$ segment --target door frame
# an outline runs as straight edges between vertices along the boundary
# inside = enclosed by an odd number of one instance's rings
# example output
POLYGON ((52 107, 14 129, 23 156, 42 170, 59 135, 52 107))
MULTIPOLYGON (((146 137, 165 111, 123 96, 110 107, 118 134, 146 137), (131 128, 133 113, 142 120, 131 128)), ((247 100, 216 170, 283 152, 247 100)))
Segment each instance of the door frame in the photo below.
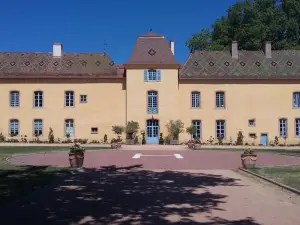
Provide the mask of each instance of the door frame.
POLYGON ((266 136, 266 145, 263 146, 268 146, 269 139, 268 134, 269 133, 263 132, 261 133, 260 134, 260 144, 263 144, 261 142, 261 138, 262 136, 266 136))
MULTIPOLYGON (((159 119, 151 118, 150 119, 146 119, 146 143, 153 144, 157 144, 159 142, 160 126, 160 121, 159 119), (157 124, 158 132, 157 137, 153 138, 155 137, 152 137, 152 141, 149 141, 148 136, 148 121, 152 121, 150 120, 157 121, 158 126, 157 124)), ((153 128, 156 126, 152 126, 152 131, 153 133, 153 128)))

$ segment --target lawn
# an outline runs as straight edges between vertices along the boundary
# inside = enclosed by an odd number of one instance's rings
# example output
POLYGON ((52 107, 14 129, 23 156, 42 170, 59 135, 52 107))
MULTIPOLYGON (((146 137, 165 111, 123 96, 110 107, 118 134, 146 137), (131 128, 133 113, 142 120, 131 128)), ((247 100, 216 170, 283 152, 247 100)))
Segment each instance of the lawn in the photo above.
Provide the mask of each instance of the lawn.
MULTIPOLYGON (((37 188, 45 185, 51 183, 54 179, 67 174, 70 172, 70 168, 55 167, 43 166, 20 166, 12 165, 7 163, 6 158, 11 156, 14 154, 24 154, 40 152, 55 151, 67 151, 70 149, 66 146, 23 146, 0 146, 0 208, 15 200, 19 199, 23 196, 27 194, 31 191, 37 188)), ((102 150, 108 148, 102 147, 91 147, 86 149, 95 150, 102 150)))
POLYGON ((249 169, 250 171, 266 177, 283 184, 287 185, 296 189, 300 190, 300 165, 298 166, 276 167, 257 168, 249 169))

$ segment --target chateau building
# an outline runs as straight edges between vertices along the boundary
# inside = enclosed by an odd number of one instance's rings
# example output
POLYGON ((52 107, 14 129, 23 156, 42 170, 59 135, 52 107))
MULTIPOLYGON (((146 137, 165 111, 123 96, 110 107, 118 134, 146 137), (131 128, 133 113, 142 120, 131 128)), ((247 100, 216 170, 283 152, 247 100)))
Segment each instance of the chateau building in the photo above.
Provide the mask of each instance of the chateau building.
MULTIPOLYGON (((293 50, 279 51, 272 51, 271 42, 266 42, 262 51, 248 51, 238 50, 238 43, 234 41, 227 51, 196 51, 190 54, 183 65, 174 59, 174 41, 168 42, 163 35, 151 32, 138 36, 129 60, 121 65, 117 65, 106 53, 64 53, 60 43, 54 43, 52 53, 10 52, 0 53, 0 91, 1 95, 0 120, 1 132, 6 136, 13 134, 19 138, 23 135, 27 135, 29 139, 38 133, 41 139, 47 140, 49 128, 53 129, 55 138, 65 139, 67 133, 73 138, 86 138, 90 140, 101 140, 106 133, 109 139, 113 138, 112 125, 124 125, 131 120, 139 122, 141 129, 146 131, 147 143, 157 143, 161 131, 165 137, 167 133, 165 125, 171 120, 181 119, 186 127, 192 124, 197 128, 196 136, 205 141, 211 137, 224 136, 225 142, 235 141, 238 132, 242 131, 246 141, 251 144, 255 135, 257 137, 256 144, 266 145, 277 136, 283 144, 285 136, 288 143, 300 143, 300 129, 300 51, 293 50)), ((186 132, 180 135, 181 142, 190 138, 186 132)))

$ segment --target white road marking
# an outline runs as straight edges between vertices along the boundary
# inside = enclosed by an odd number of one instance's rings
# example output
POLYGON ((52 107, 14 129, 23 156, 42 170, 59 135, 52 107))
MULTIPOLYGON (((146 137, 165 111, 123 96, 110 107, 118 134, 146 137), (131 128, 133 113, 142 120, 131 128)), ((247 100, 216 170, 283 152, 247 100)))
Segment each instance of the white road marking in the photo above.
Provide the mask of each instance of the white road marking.
POLYGON ((181 154, 165 155, 146 155, 139 153, 136 154, 131 158, 138 159, 142 157, 142 156, 145 157, 143 156, 150 157, 161 157, 159 156, 166 157, 171 157, 173 156, 177 159, 183 159, 183 156, 181 154))
POLYGON ((140 153, 136 154, 132 157, 132 158, 136 159, 141 157, 142 154, 138 154, 140 153))
POLYGON ((174 156, 178 159, 183 159, 183 156, 180 154, 174 154, 174 156))

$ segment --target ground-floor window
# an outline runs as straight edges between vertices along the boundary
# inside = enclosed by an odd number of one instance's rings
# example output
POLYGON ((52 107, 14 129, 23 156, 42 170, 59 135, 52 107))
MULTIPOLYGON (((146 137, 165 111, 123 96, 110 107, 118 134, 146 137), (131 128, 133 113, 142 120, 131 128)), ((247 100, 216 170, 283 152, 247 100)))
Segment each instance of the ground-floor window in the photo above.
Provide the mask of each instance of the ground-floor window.
POLYGON ((295 120, 295 135, 298 137, 300 137, 300 119, 298 118, 296 119, 295 120))
POLYGON ((66 136, 73 137, 74 135, 74 120, 72 119, 66 119, 65 122, 65 134, 66 136))
POLYGON ((10 120, 10 135, 13 136, 18 136, 19 134, 19 120, 15 119, 11 119, 13 120, 10 120))
POLYGON ((43 134, 43 121, 40 119, 35 119, 34 122, 34 134, 35 136, 39 136, 43 134))
POLYGON ((223 120, 217 120, 216 123, 216 135, 217 139, 218 137, 222 137, 225 138, 225 121, 223 120))
POLYGON ((279 136, 282 137, 286 137, 287 135, 287 119, 280 119, 279 122, 279 136))
POLYGON ((193 119, 192 124, 196 129, 196 131, 192 136, 193 140, 195 138, 201 138, 201 120, 194 120, 193 119))

